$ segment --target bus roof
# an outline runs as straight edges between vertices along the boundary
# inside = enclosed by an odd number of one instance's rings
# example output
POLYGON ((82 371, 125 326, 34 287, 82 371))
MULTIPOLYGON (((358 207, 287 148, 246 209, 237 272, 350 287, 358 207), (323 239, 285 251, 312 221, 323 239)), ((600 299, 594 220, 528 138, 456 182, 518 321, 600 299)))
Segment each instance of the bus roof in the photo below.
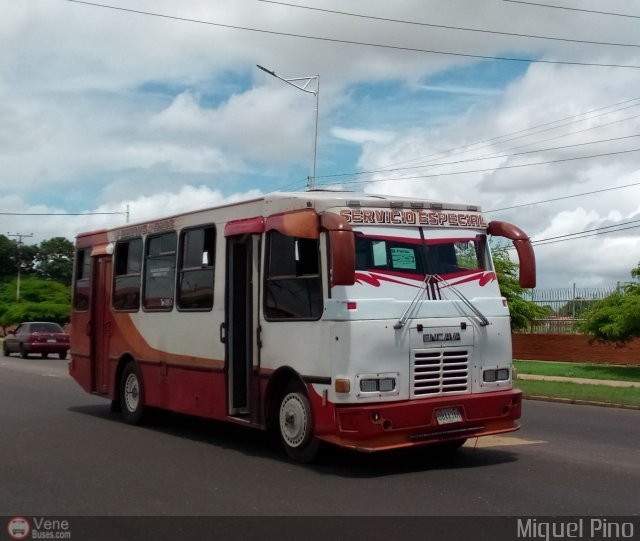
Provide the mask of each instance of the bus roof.
POLYGON ((176 220, 182 218, 219 211, 229 216, 233 216, 237 208, 238 217, 242 217, 247 213, 239 211, 247 206, 248 214, 267 216, 278 213, 307 208, 313 208, 319 212, 338 207, 361 208, 424 209, 440 211, 462 211, 481 212, 481 208, 476 205, 443 202, 412 197, 403 197, 357 192, 326 190, 314 190, 301 192, 273 192, 257 198, 239 201, 217 206, 198 209, 174 215, 162 216, 147 220, 96 231, 78 233, 77 238, 85 238, 91 236, 101 236, 111 231, 157 222, 161 220, 176 220))

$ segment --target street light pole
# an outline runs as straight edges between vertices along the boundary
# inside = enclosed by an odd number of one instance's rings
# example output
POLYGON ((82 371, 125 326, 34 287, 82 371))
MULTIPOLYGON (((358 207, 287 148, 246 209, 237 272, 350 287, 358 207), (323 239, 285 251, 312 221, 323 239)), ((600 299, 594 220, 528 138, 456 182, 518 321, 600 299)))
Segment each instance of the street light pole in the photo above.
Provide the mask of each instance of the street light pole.
POLYGON ((317 153, 318 124, 319 110, 319 83, 320 85, 319 73, 313 76, 293 78, 285 78, 281 77, 274 72, 260 65, 256 65, 259 69, 280 80, 304 92, 315 95, 315 131, 314 136, 313 159, 312 175, 308 177, 307 189, 311 190, 315 189, 317 153), (308 88, 309 84, 315 80, 316 84, 314 90, 308 88))
POLYGON ((21 239, 29 237, 33 237, 32 233, 28 234, 24 234, 18 233, 15 234, 7 233, 8 237, 18 237, 17 246, 17 255, 18 253, 17 262, 17 278, 16 301, 19 302, 20 300, 20 286, 21 270, 20 247, 23 243, 21 239))

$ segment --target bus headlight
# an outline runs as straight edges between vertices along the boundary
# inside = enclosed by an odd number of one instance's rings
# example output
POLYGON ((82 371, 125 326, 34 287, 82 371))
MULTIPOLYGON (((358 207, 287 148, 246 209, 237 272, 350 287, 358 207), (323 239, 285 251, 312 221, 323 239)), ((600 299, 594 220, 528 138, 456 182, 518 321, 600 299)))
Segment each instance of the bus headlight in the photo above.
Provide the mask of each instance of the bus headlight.
POLYGON ((491 369, 483 371, 483 382, 487 383, 491 383, 499 381, 505 381, 509 380, 510 374, 510 370, 507 368, 501 368, 497 369, 491 369))
POLYGON ((399 373, 380 373, 376 374, 361 374, 356 376, 358 396, 367 396, 387 394, 397 394, 398 381, 399 377, 399 373))

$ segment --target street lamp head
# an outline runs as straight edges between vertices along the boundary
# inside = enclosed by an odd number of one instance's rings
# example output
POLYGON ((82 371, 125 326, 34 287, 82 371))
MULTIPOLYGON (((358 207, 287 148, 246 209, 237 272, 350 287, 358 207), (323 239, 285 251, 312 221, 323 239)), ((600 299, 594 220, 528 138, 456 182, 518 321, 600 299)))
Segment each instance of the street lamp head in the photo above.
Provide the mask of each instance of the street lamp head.
POLYGON ((259 69, 275 77, 277 77, 276 73, 275 72, 264 67, 260 65, 256 65, 259 69))

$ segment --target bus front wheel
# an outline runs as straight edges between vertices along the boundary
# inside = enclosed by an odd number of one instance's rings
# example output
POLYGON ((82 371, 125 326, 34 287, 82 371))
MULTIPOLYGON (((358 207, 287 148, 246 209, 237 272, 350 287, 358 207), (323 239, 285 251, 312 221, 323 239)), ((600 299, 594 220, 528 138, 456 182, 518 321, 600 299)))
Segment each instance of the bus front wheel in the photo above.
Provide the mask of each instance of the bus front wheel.
POLYGON ((289 457, 298 462, 309 463, 316 457, 320 442, 313 436, 313 420, 311 408, 308 398, 303 391, 296 387, 290 387, 284 393, 281 398, 278 416, 278 423, 280 438, 285 450, 289 457))
POLYGON ((120 397, 121 413, 126 423, 133 424, 139 424, 142 420, 144 409, 144 391, 142 383, 136 364, 130 361, 125 367, 122 373, 120 388, 120 397))

